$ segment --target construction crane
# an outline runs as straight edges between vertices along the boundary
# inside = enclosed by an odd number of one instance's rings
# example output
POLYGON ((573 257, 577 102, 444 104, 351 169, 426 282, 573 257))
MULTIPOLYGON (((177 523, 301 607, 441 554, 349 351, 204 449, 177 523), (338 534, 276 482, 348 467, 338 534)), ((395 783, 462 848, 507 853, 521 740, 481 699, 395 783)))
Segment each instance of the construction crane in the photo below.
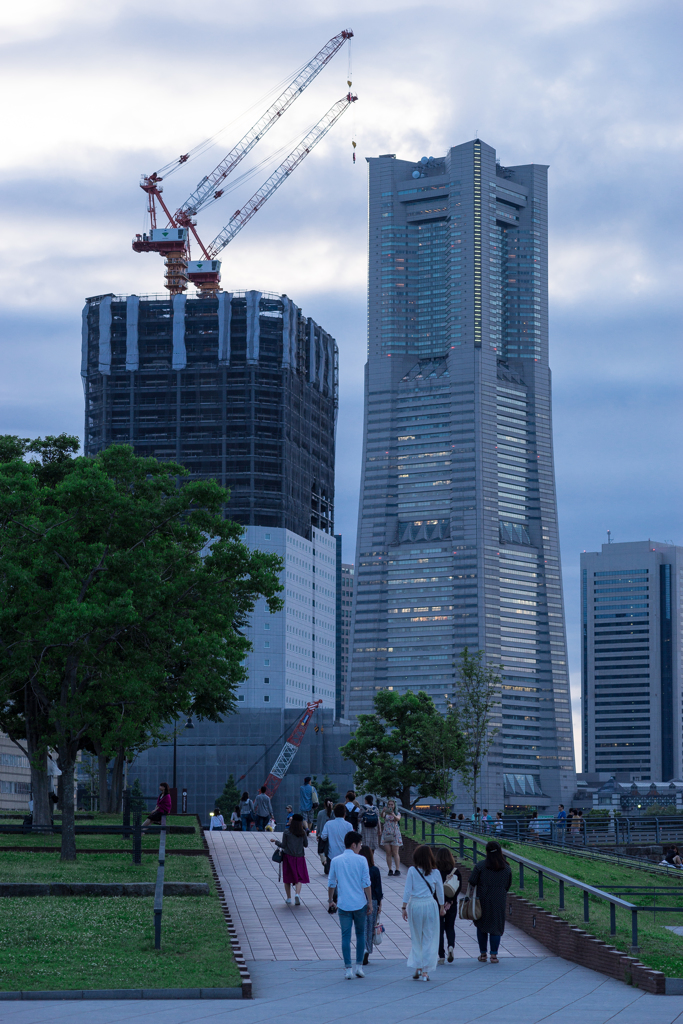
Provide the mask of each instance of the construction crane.
MULTIPOLYGON (((196 214, 205 206, 219 199, 225 191, 219 187, 273 125, 311 83, 347 40, 353 38, 353 31, 347 28, 334 37, 306 64, 256 123, 211 172, 200 181, 192 195, 172 215, 162 196, 162 176, 157 172, 142 177, 140 186, 148 197, 150 232, 136 235, 132 246, 135 252, 159 252, 166 260, 166 286, 172 295, 186 290, 188 278, 203 290, 214 293, 219 285, 220 264, 207 269, 205 259, 211 259, 196 230, 196 214), (199 268, 191 268, 189 275, 187 266, 190 256, 190 233, 194 236, 205 258, 199 268), (157 202, 168 220, 168 227, 157 227, 157 202)), ((352 101, 357 99, 350 94, 334 106, 305 138, 310 141, 304 152, 301 143, 252 199, 251 204, 260 196, 245 224, 327 132, 352 101), (273 180, 280 172, 281 176, 276 185, 273 180)), ((234 237, 244 224, 235 225, 236 213, 219 237, 228 232, 220 250, 234 237)), ((191 156, 186 152, 169 166, 168 173, 185 163, 191 156)))
POLYGON ((299 720, 285 743, 272 768, 265 782, 267 795, 272 798, 287 772, 300 746, 311 718, 323 701, 319 700, 307 703, 306 710, 299 720))

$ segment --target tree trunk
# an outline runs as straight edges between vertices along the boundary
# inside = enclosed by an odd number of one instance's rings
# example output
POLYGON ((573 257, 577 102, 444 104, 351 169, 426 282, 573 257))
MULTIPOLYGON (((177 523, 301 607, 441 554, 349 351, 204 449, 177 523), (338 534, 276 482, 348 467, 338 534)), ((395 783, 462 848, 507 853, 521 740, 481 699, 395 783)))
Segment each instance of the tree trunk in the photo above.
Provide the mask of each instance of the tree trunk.
POLYGON ((108 808, 110 813, 121 813, 123 777, 124 754, 123 747, 120 747, 115 757, 112 769, 112 774, 110 794, 108 808))
POLYGON ((108 808, 108 760, 106 756, 98 753, 98 770, 99 782, 98 786, 99 794, 99 808, 100 812, 106 812, 108 808))
POLYGON ((403 787, 401 799, 402 805, 407 809, 409 809, 411 805, 411 789, 410 785, 408 785, 403 787))
POLYGON ((30 763, 32 796, 33 800, 33 826, 50 827, 52 823, 52 806, 49 797, 50 786, 47 771, 47 754, 44 746, 41 741, 39 718, 39 712, 33 695, 28 686, 25 687, 24 701, 26 736, 26 749, 30 763))
POLYGON ((61 861, 76 861, 75 828, 74 783, 74 774, 75 764, 73 760, 65 757, 60 753, 60 767, 63 773, 60 777, 61 789, 62 828, 61 861))

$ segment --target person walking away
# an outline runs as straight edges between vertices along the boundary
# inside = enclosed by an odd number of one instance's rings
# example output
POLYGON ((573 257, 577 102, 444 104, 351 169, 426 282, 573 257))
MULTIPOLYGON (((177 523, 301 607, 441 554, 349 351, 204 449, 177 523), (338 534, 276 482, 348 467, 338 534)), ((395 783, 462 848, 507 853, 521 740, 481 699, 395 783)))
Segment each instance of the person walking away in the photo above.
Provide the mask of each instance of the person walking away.
POLYGON ((487 809, 484 809, 482 813, 482 826, 484 831, 488 833, 491 829, 490 825, 491 823, 491 817, 487 809))
POLYGON ((380 814, 379 809, 375 804, 372 795, 366 795, 364 802, 364 806, 360 812, 359 817, 360 829, 363 840, 363 844, 374 852, 380 846, 380 814))
POLYGON ((558 812, 556 817, 557 827, 557 835, 560 842, 564 844, 566 835, 567 817, 563 804, 558 804, 558 812))
POLYGON ((254 811, 256 819, 256 826, 259 831, 263 832, 269 820, 273 815, 273 810, 270 798, 267 794, 265 785, 260 788, 260 790, 254 801, 254 811))
POLYGON ((348 791, 345 799, 346 819, 351 823, 353 830, 358 830, 359 826, 358 820, 359 816, 359 806, 356 799, 356 795, 354 791, 348 791))
POLYGON ((380 842, 385 851, 388 870, 388 876, 401 876, 400 868, 399 849, 403 844, 400 829, 400 814, 397 809, 395 800, 389 799, 381 817, 382 823, 382 833, 380 842), (395 863, 396 869, 391 869, 395 863))
POLYGON ((246 832, 250 830, 254 820, 254 806, 253 802, 249 797, 248 791, 244 791, 242 795, 240 806, 240 815, 242 826, 242 831, 246 832))
POLYGON ((361 835, 352 830, 344 835, 344 852, 332 859, 328 884, 328 896, 329 912, 333 913, 338 909, 341 929, 341 946, 345 969, 345 979, 352 980, 354 975, 360 978, 364 977, 363 964, 365 948, 365 938, 366 918, 372 915, 372 895, 368 862, 364 857, 359 856, 362 845, 361 835), (351 933, 352 925, 355 929, 356 941, 356 956, 355 973, 351 961, 351 933))
POLYGON ((502 835, 504 828, 504 824, 502 812, 496 812, 496 818, 494 824, 494 828, 497 835, 502 835))
POLYGON ((328 841, 328 849, 327 856, 331 862, 337 857, 344 854, 345 850, 345 838, 347 834, 353 831, 351 825, 345 818, 346 811, 344 805, 340 803, 334 807, 334 815, 333 819, 327 822, 324 827, 322 833, 322 839, 328 841))
POLYGON ((381 910, 383 894, 380 869, 374 865, 374 858, 373 849, 363 843, 360 853, 368 862, 370 878, 372 903, 373 910, 371 915, 366 916, 365 947, 363 966, 368 964, 369 956, 373 951, 375 930, 381 910))
POLYGON ((468 888, 468 896, 476 887, 481 906, 481 917, 475 922, 480 953, 479 962, 487 963, 487 943, 490 943, 490 963, 497 963, 500 940, 504 932, 505 922, 506 896, 511 884, 512 876, 510 867, 503 854, 500 844, 493 839, 486 844, 486 859, 475 864, 470 876, 468 888))
POLYGON ((241 831, 242 826, 241 825, 240 808, 237 804, 233 809, 230 819, 231 824, 231 828, 236 831, 241 831))
POLYGON ((439 936, 439 918, 444 912, 444 895, 442 878, 436 867, 434 856, 430 847, 423 845, 416 848, 413 855, 413 865, 409 868, 404 889, 402 912, 403 919, 409 923, 411 938, 411 951, 407 961, 408 966, 414 969, 413 979, 429 981, 429 973, 437 967, 439 936))
POLYGON ((292 805, 286 805, 285 814, 285 828, 283 831, 289 828, 290 823, 293 815, 293 810, 292 805))
POLYGON ((210 831, 217 830, 225 830, 226 826, 223 816, 219 808, 215 808, 210 821, 210 831))
POLYGON ((324 806, 318 813, 316 821, 316 832, 319 857, 323 866, 324 873, 328 875, 330 862, 329 853, 329 839, 322 839, 322 833, 326 824, 334 818, 334 806, 332 800, 327 799, 324 806))
POLYGON ((284 855, 282 866, 282 876, 284 884, 287 905, 291 905, 291 885, 295 886, 295 905, 300 905, 300 896, 302 884, 309 884, 310 880, 308 874, 304 851, 308 844, 308 839, 305 827, 303 816, 299 814, 293 814, 288 831, 284 833, 282 842, 271 838, 270 842, 281 848, 284 855))
POLYGON ((472 813, 470 820, 474 823, 476 824, 479 820, 480 812, 480 808, 478 807, 477 806, 475 812, 472 813))
POLYGON ((439 847, 435 852, 435 862, 444 886, 444 902, 445 914, 439 918, 440 929, 439 933, 438 964, 445 963, 445 955, 444 936, 448 943, 448 962, 452 963, 454 959, 455 931, 455 923, 458 911, 458 902, 457 898, 462 889, 462 877, 450 850, 445 847, 439 847))
POLYGON ((142 830, 151 824, 161 824, 162 816, 170 814, 172 802, 171 798, 169 785, 165 782, 159 783, 159 796, 157 799, 155 809, 148 816, 142 825, 142 830))
POLYGON ((308 823, 312 823, 313 795, 313 788, 311 784, 311 776, 304 777, 304 783, 300 788, 300 796, 299 800, 300 806, 300 812, 304 820, 308 823))

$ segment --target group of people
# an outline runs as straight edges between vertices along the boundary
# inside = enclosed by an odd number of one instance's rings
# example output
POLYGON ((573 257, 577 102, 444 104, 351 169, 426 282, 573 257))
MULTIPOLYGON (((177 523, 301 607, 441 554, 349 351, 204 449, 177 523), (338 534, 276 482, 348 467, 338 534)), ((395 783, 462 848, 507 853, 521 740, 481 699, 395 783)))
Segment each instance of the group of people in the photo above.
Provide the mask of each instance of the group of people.
MULTIPOLYGON (((290 810, 282 839, 270 839, 282 852, 282 877, 287 905, 300 905, 302 886, 310 882, 306 861, 309 834, 315 824, 319 855, 328 879, 328 913, 339 915, 342 954, 346 979, 361 978, 373 949, 384 897, 381 874, 373 859, 378 848, 384 847, 389 876, 400 876, 401 816, 394 800, 389 800, 381 811, 370 794, 360 803, 352 790, 347 793, 345 802, 334 805, 330 799, 317 811, 314 824, 315 801, 308 806, 307 779, 302 788, 303 806, 297 814, 290 810), (352 961, 351 936, 354 930, 356 942, 355 965, 352 961)), ((407 962, 416 980, 428 981, 438 964, 454 961, 455 925, 462 888, 462 876, 449 849, 417 846, 406 876, 401 914, 410 927, 411 951, 407 962)), ((505 924, 505 897, 511 883, 511 872, 498 841, 488 842, 485 859, 474 866, 468 882, 467 897, 476 896, 477 909, 482 910, 476 924, 480 962, 498 963, 498 951, 505 924)))

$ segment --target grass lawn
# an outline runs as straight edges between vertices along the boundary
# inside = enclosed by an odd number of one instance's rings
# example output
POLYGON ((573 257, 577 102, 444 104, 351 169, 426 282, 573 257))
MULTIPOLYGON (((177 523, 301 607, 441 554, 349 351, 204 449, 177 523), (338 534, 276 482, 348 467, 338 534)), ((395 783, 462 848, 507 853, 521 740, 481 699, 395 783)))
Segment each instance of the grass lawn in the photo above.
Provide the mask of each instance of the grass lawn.
MULTIPOLYGON (((654 876, 639 870, 604 861, 593 861, 547 848, 504 842, 506 849, 608 892, 615 886, 635 886, 662 885, 679 888, 681 892, 664 896, 627 895, 622 898, 638 905, 683 906, 683 878, 654 876)), ((544 875, 544 898, 539 900, 537 875, 525 868, 525 889, 518 888, 519 867, 511 861, 513 876, 512 891, 550 912, 565 919, 626 953, 631 942, 631 912, 617 907, 616 914, 617 934, 611 937, 609 923, 609 903, 593 897, 589 899, 589 923, 583 920, 583 891, 565 885, 565 909, 559 910, 559 884, 544 875)), ((640 960, 651 968, 662 971, 669 977, 683 977, 683 938, 667 930, 665 925, 683 925, 683 908, 680 914, 666 914, 638 913, 640 960)))
MULTIPOLYGON (((168 816, 167 823, 171 825, 191 826, 195 828, 195 834, 179 835, 167 834, 166 844, 167 850, 180 849, 203 849, 201 831, 195 816, 168 816)), ((60 848, 61 835, 6 833, 0 832, 0 846, 14 846, 60 848)), ((132 850, 132 841, 124 839, 122 835, 106 834, 80 835, 76 834, 76 849, 111 849, 132 850)), ((95 813, 93 820, 81 822, 85 826, 106 825, 122 826, 122 815, 95 813)), ((146 834, 142 836, 142 849, 158 849, 159 835, 146 834)), ((61 824, 57 819, 56 824, 61 824)))
POLYGON ((153 898, 110 898, 76 897, 8 898, 0 901, 0 991, 120 988, 230 987, 240 985, 239 973, 234 962, 225 923, 216 895, 205 897, 165 898, 162 925, 162 950, 154 950, 153 898))
MULTIPOLYGON (((164 898, 161 951, 154 950, 153 898, 127 897, 59 897, 7 898, 0 900, 0 991, 118 988, 237 987, 241 982, 232 954, 228 933, 206 857, 167 857, 164 876, 167 881, 208 881, 210 896, 164 898)), ((145 855, 140 866, 132 864, 132 842, 125 843, 121 837, 77 836, 77 848, 117 847, 126 853, 81 856, 74 862, 62 863, 59 858, 59 837, 12 836, 10 842, 0 835, 0 845, 44 845, 54 847, 55 853, 0 853, 0 881, 94 881, 98 882, 155 881, 158 862, 154 856, 145 855)), ((167 836, 167 848, 202 848, 200 829, 193 835, 167 836)), ((142 837, 145 847, 158 850, 159 835, 142 837)), ((194 818, 172 817, 171 824, 197 824, 194 818)), ((121 816, 97 815, 97 820, 120 824, 121 816)))

